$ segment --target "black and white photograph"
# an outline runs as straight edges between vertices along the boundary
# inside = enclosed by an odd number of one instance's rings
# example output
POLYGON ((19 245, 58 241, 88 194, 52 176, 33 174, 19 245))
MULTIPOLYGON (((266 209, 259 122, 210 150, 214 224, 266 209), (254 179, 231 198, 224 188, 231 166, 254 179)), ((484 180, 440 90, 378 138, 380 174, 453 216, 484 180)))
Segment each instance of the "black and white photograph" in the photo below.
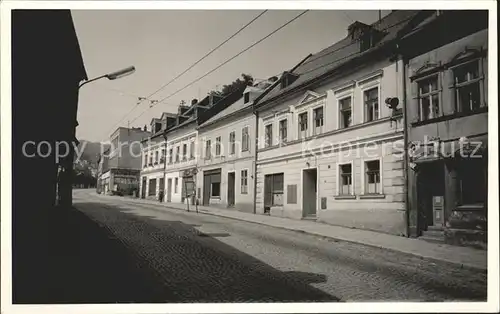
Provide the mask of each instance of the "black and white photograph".
POLYGON ((495 1, 59 1, 5 1, 1 3, 1 313, 265 313, 410 312, 499 312, 497 18, 495 1))

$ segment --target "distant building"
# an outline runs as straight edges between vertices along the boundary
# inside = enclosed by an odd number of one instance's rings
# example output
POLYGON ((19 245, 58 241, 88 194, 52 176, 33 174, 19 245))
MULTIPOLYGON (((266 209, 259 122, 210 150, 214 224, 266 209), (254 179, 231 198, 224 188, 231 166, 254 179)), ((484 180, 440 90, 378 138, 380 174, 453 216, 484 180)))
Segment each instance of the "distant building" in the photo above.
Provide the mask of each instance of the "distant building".
POLYGON ((101 156, 99 165, 98 190, 106 194, 122 194, 130 195, 139 191, 139 181, 141 169, 141 161, 142 141, 150 136, 150 132, 145 131, 140 128, 129 128, 119 127, 110 137, 111 146, 107 152, 101 156))
POLYGON ((255 138, 255 116, 253 112, 253 102, 266 88, 270 86, 272 82, 263 82, 254 86, 248 86, 239 100, 201 124, 198 128, 198 135, 202 144, 198 148, 198 173, 197 178, 199 193, 198 197, 202 205, 236 209, 248 212, 253 212, 254 192, 255 138))

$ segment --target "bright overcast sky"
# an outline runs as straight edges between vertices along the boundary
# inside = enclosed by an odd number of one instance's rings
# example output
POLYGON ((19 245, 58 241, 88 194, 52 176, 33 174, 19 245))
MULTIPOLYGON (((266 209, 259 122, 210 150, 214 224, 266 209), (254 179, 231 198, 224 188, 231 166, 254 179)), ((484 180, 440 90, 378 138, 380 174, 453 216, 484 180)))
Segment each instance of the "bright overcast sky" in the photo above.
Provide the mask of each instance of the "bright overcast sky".
MULTIPOLYGON (((136 105, 138 99, 132 96, 147 96, 184 70, 259 14, 262 11, 215 11, 127 10, 122 11, 72 10, 73 17, 89 79, 133 64, 137 69, 133 75, 114 81, 101 80, 87 85, 81 89, 79 102, 77 136, 81 140, 100 141, 109 137, 113 126, 136 105)), ((163 111, 176 112, 181 99, 188 103, 194 98, 202 99, 210 90, 231 82, 243 73, 251 74, 255 78, 264 79, 290 68, 310 53, 314 53, 338 41, 346 35, 348 25, 355 20, 370 24, 378 19, 378 11, 310 11, 291 24, 205 78, 165 102, 150 109, 130 126, 141 127, 150 122, 151 118, 160 116, 163 111)), ((162 99, 205 73, 268 34, 302 11, 269 11, 238 35, 173 83, 151 98, 162 99)), ((144 101, 119 125, 124 126, 150 106, 144 101)), ((383 16, 390 12, 382 11, 383 16)))

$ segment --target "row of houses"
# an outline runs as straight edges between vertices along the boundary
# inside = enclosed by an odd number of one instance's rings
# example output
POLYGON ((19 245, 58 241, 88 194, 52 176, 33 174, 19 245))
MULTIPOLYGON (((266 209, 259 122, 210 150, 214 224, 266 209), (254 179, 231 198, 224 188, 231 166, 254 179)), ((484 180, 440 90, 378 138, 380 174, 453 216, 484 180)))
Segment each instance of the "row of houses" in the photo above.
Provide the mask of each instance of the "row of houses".
POLYGON ((151 135, 143 141, 140 178, 140 197, 162 200, 166 203, 185 203, 227 208, 231 210, 297 219, 308 219, 338 225, 463 245, 483 246, 486 239, 488 94, 487 87, 488 11, 414 11, 396 10, 371 25, 355 22, 349 26, 345 38, 321 51, 308 56, 280 75, 242 88, 225 97, 209 96, 200 101, 194 99, 190 106, 181 105, 176 113, 166 113, 151 121, 151 135))

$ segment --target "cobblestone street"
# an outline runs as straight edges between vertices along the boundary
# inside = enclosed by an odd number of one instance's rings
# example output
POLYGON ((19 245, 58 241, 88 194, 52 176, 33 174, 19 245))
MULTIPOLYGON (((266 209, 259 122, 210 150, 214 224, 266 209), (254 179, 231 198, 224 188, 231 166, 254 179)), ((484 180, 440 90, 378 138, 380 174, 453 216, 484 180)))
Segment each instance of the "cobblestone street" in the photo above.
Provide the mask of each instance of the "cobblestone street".
POLYGON ((461 300, 486 301, 486 273, 428 261, 409 255, 345 242, 335 241, 296 232, 224 218, 166 208, 162 205, 138 204, 124 198, 103 198, 89 190, 75 191, 75 207, 110 233, 111 237, 125 246, 141 268, 151 270, 154 278, 165 287, 164 302, 195 302, 338 301, 376 301, 380 300, 423 301, 461 300))

